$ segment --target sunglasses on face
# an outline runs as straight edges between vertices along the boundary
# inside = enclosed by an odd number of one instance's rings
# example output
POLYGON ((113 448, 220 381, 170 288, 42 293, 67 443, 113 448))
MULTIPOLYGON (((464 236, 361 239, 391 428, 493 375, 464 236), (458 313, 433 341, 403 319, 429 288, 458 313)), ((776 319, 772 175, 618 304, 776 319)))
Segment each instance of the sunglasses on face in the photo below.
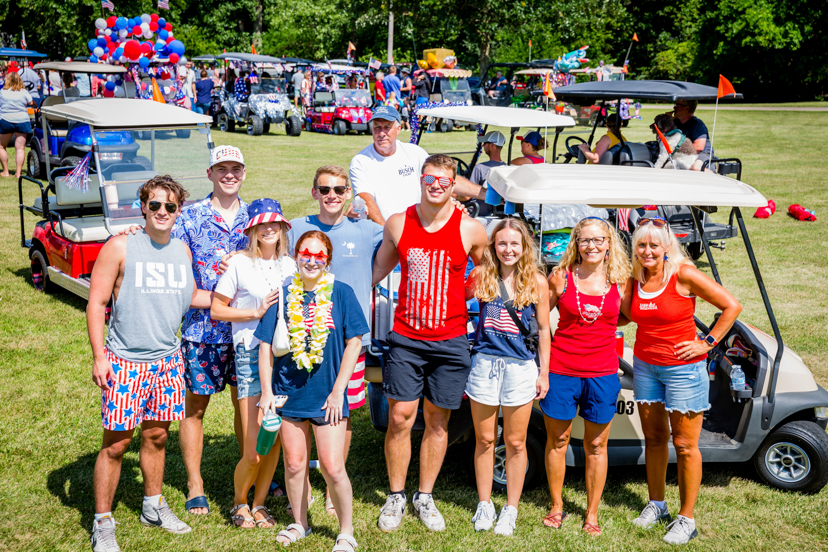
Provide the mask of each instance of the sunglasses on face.
POLYGON ((422 174, 422 182, 426 185, 430 186, 436 182, 439 186, 445 189, 453 185, 455 181, 451 177, 439 176, 428 174, 422 174))
POLYGON ((329 195, 332 189, 337 196, 343 196, 349 188, 346 186, 336 186, 332 187, 328 186, 315 186, 315 189, 323 196, 329 195))
POLYGON ((162 205, 164 206, 167 213, 171 214, 175 213, 178 209, 178 205, 176 203, 168 202, 151 201, 147 203, 148 209, 152 212, 158 212, 162 205))
POLYGON ((652 217, 650 218, 647 217, 638 219, 638 226, 644 226, 648 224, 652 224, 658 228, 662 228, 666 226, 669 226, 667 221, 663 218, 659 217, 652 217))
POLYGON ((307 248, 299 252, 299 261, 303 263, 310 263, 312 262, 318 265, 325 265, 328 259, 328 255, 322 252, 314 253, 310 252, 307 248))

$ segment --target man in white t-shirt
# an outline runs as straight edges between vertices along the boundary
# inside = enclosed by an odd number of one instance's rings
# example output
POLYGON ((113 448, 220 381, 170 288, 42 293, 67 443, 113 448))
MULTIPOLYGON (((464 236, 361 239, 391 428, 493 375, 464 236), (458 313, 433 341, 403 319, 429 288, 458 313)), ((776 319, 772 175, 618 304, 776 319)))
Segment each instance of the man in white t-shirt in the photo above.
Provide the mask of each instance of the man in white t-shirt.
MULTIPOLYGON (((410 206, 419 202, 421 194, 420 180, 423 163, 430 154, 417 145, 398 141, 397 137, 401 129, 401 118, 399 112, 392 106, 379 106, 373 110, 371 121, 373 125, 373 142, 354 157, 351 162, 349 173, 354 192, 365 201, 368 207, 368 217, 376 223, 384 225, 386 219, 394 214, 403 212, 410 206)), ((455 196, 481 199, 485 199, 485 189, 458 175, 454 188, 455 196)))

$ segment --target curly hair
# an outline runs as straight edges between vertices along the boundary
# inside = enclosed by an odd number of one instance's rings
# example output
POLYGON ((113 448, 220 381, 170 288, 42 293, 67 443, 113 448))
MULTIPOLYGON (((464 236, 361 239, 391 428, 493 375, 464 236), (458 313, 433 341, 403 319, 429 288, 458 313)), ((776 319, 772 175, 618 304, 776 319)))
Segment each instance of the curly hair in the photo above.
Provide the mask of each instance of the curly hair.
POLYGON ((634 279, 645 284, 648 270, 643 266, 635 253, 636 245, 648 237, 665 248, 665 256, 662 282, 667 282, 673 274, 680 270, 681 265, 688 265, 695 266, 692 260, 684 254, 684 249, 669 226, 657 227, 653 224, 646 224, 637 227, 632 236, 633 259, 632 264, 632 275, 634 279))
POLYGON ((514 304, 516 308, 522 309, 531 304, 536 304, 540 300, 541 294, 537 284, 537 274, 543 274, 538 264, 538 253, 533 236, 527 225, 519 219, 513 218, 506 218, 495 227, 489 239, 476 275, 476 283, 475 296, 479 301, 491 302, 499 295, 500 263, 496 254, 496 241, 498 233, 505 229, 511 229, 520 233, 523 250, 522 254, 516 265, 515 290, 514 304))
POLYGON ((569 243, 555 271, 569 269, 575 264, 580 263, 580 254, 578 248, 578 241, 584 227, 591 226, 598 226, 605 229, 609 242, 608 257, 605 262, 608 279, 612 284, 623 283, 630 277, 631 269, 628 253, 615 229, 605 220, 595 217, 589 217, 581 220, 573 227, 569 243))
POLYGON ((146 204, 149 200, 152 190, 161 189, 167 191, 170 201, 173 201, 170 196, 174 197, 177 204, 181 207, 189 196, 189 192, 178 182, 168 175, 158 175, 149 180, 140 187, 139 194, 140 203, 146 204))

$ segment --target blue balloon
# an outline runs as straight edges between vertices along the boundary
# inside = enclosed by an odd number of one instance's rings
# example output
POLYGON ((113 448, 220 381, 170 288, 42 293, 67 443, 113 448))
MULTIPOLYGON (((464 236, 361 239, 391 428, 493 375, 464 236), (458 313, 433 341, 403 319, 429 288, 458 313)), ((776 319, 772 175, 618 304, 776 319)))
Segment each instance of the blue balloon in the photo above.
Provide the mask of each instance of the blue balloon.
POLYGON ((115 80, 115 84, 119 86, 122 86, 123 84, 123 80, 119 78, 115 80))
POLYGON ((166 25, 166 20, 162 18, 159 18, 157 22, 158 26, 159 29, 163 29, 166 25))
POLYGON ((98 62, 98 58, 94 55, 90 55, 88 58, 89 63, 96 63, 98 62))
POLYGON ((98 41, 95 39, 90 39, 88 43, 88 47, 90 51, 97 47, 98 45, 98 41))
POLYGON ((158 37, 162 40, 166 41, 167 40, 169 35, 168 31, 162 29, 158 31, 158 37))
POLYGON ((141 57, 138 62, 138 65, 142 68, 147 68, 150 64, 149 60, 145 57, 141 57))
POLYGON ((110 82, 106 82, 105 87, 107 90, 112 91, 115 89, 116 85, 114 82, 108 81, 110 82))
POLYGON ((185 47, 183 43, 179 40, 172 40, 168 45, 168 49, 172 52, 178 54, 179 56, 183 55, 185 51, 185 47))
POLYGON ((113 53, 113 56, 116 60, 120 58, 123 54, 123 49, 122 47, 117 47, 113 53))
POLYGON ((116 20, 116 25, 117 29, 121 30, 126 28, 128 23, 128 20, 124 17, 118 17, 116 20))
POLYGON ((107 46, 107 42, 104 38, 100 37, 98 39, 97 37, 96 45, 102 47, 102 48, 106 48, 107 46))
POLYGON ((159 51, 165 47, 166 46, 166 42, 160 39, 156 41, 154 46, 154 50, 159 51))

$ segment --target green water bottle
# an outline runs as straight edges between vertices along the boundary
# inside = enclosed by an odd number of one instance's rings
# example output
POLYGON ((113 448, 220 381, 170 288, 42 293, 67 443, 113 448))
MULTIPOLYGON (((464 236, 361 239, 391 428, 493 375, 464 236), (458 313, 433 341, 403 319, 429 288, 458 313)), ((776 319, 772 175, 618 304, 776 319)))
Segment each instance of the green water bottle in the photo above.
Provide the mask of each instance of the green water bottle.
POLYGON ((275 441, 282 422, 280 416, 269 409, 264 415, 260 429, 258 433, 257 440, 256 450, 259 455, 264 456, 269 453, 275 441))

